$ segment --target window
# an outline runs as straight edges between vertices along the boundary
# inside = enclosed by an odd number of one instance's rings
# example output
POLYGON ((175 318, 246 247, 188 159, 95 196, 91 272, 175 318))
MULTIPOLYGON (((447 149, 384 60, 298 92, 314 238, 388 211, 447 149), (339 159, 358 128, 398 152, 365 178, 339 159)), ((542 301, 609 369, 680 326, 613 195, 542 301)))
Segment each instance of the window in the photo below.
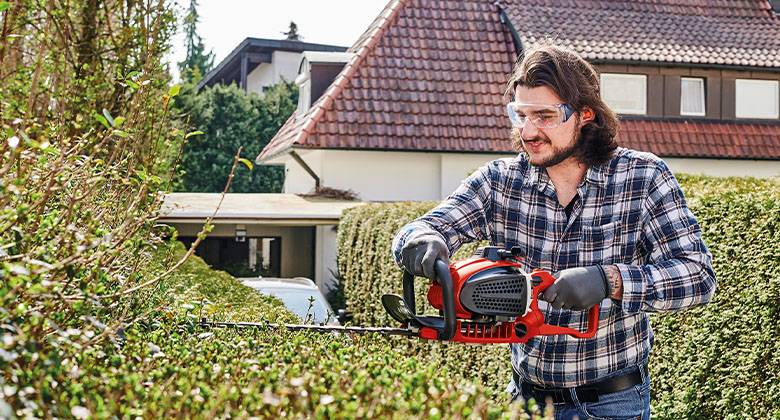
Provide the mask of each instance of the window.
POLYGON ((297 111, 297 115, 296 119, 300 118, 303 114, 307 112, 311 106, 310 99, 311 84, 310 75, 307 71, 298 75, 295 81, 295 84, 298 85, 299 90, 299 94, 297 111))
MULTIPOLYGON (((203 240, 194 252, 213 268, 223 270, 236 277, 253 277, 259 275, 270 277, 280 277, 281 271, 281 237, 243 237, 249 240, 237 241, 237 237, 219 237, 209 236, 203 240)), ((197 238, 194 237, 178 237, 188 249, 197 238)))
POLYGON ((310 106, 310 82, 307 78, 303 83, 299 85, 299 92, 298 107, 297 109, 298 115, 302 115, 309 110, 310 106))
POLYGON ((705 83, 703 78, 687 78, 683 77, 681 80, 681 100, 680 115, 705 116, 705 83))
POLYGON ((775 80, 766 80, 736 79, 736 118, 756 118, 777 119, 779 115, 780 100, 779 96, 780 82, 775 80))
POLYGON ((608 106, 618 113, 629 114, 646 114, 647 110, 646 103, 647 79, 647 75, 619 74, 603 73, 601 76, 601 96, 608 106))

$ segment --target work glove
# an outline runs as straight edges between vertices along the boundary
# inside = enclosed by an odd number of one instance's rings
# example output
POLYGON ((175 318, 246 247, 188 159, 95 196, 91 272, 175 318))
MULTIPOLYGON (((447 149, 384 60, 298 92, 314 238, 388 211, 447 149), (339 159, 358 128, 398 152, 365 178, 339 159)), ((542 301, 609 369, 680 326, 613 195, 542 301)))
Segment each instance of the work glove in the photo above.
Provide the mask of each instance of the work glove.
POLYGON ((540 294, 540 298, 548 302, 556 309, 581 310, 586 310, 599 303, 610 295, 610 290, 606 275, 602 267, 598 266, 580 267, 565 269, 553 275, 557 280, 540 294))
POLYGON ((424 276, 435 281, 436 277, 434 266, 436 260, 441 259, 449 266, 449 252, 447 247, 443 240, 436 234, 424 234, 411 240, 404 245, 401 251, 401 258, 403 267, 409 272, 417 276, 424 276))

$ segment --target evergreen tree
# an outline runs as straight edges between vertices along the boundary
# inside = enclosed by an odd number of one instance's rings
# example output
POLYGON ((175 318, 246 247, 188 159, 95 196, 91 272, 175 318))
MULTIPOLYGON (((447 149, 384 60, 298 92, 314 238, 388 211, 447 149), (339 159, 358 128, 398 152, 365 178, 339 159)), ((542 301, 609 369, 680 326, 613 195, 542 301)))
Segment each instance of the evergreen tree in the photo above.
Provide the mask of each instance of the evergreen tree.
POLYGON ((283 35, 285 35, 287 40, 293 40, 298 41, 302 39, 303 38, 299 35, 297 25, 293 22, 291 20, 289 27, 288 32, 282 32, 283 35))
MULTIPOLYGON (((204 131, 203 135, 191 137, 185 146, 182 163, 185 172, 177 186, 178 191, 207 192, 221 192, 228 176, 235 152, 240 146, 244 146, 243 157, 253 161, 297 107, 297 86, 291 82, 283 82, 268 89, 262 97, 253 92, 247 93, 234 84, 226 86, 219 84, 205 88, 196 94, 184 95, 178 106, 193 129, 204 131)), ((282 190, 284 178, 283 167, 259 165, 250 170, 243 165, 238 165, 230 192, 278 193, 282 190)))
POLYGON ((181 80, 187 83, 196 83, 212 68, 214 57, 212 50, 206 53, 202 38, 197 33, 197 25, 199 21, 199 16, 197 10, 197 0, 191 0, 187 15, 184 20, 184 29, 186 38, 187 54, 185 60, 178 63, 181 80))

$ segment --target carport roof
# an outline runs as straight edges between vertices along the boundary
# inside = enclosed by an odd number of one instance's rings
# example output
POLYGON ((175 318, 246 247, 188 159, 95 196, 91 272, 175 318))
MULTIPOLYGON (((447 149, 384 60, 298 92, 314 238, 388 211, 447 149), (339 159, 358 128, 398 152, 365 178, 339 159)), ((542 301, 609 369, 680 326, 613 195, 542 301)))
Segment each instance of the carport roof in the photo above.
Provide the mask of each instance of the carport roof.
MULTIPOLYGON (((352 201, 315 197, 302 197, 295 194, 249 193, 227 193, 214 219, 214 223, 232 223, 295 222, 299 224, 337 224, 342 213, 346 209, 364 204, 360 201, 352 201)), ((166 195, 161 211, 161 222, 193 222, 204 221, 213 214, 218 205, 221 193, 172 193, 166 195)))

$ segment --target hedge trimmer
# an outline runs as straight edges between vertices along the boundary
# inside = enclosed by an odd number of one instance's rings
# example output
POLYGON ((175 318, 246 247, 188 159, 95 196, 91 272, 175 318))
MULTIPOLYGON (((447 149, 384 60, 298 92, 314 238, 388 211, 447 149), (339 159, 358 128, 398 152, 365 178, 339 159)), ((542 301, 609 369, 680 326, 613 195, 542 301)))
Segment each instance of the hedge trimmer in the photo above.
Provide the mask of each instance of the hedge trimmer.
POLYGON ((392 318, 401 323, 401 328, 285 324, 213 322, 202 319, 199 325, 207 327, 233 327, 284 328, 295 331, 308 330, 321 332, 370 333, 393 335, 415 336, 423 339, 472 343, 524 343, 536 336, 565 334, 578 338, 589 338, 594 337, 598 326, 599 309, 597 305, 589 309, 587 331, 580 331, 570 328, 545 324, 543 314, 538 307, 538 295, 556 281, 549 272, 537 269, 528 274, 521 270, 519 247, 508 250, 497 247, 486 247, 478 249, 472 257, 448 265, 439 259, 435 262, 436 279, 432 282, 427 294, 427 301, 440 312, 440 316, 418 315, 415 308, 414 275, 404 270, 403 277, 403 297, 395 294, 385 294, 381 299, 385 309, 392 318))

